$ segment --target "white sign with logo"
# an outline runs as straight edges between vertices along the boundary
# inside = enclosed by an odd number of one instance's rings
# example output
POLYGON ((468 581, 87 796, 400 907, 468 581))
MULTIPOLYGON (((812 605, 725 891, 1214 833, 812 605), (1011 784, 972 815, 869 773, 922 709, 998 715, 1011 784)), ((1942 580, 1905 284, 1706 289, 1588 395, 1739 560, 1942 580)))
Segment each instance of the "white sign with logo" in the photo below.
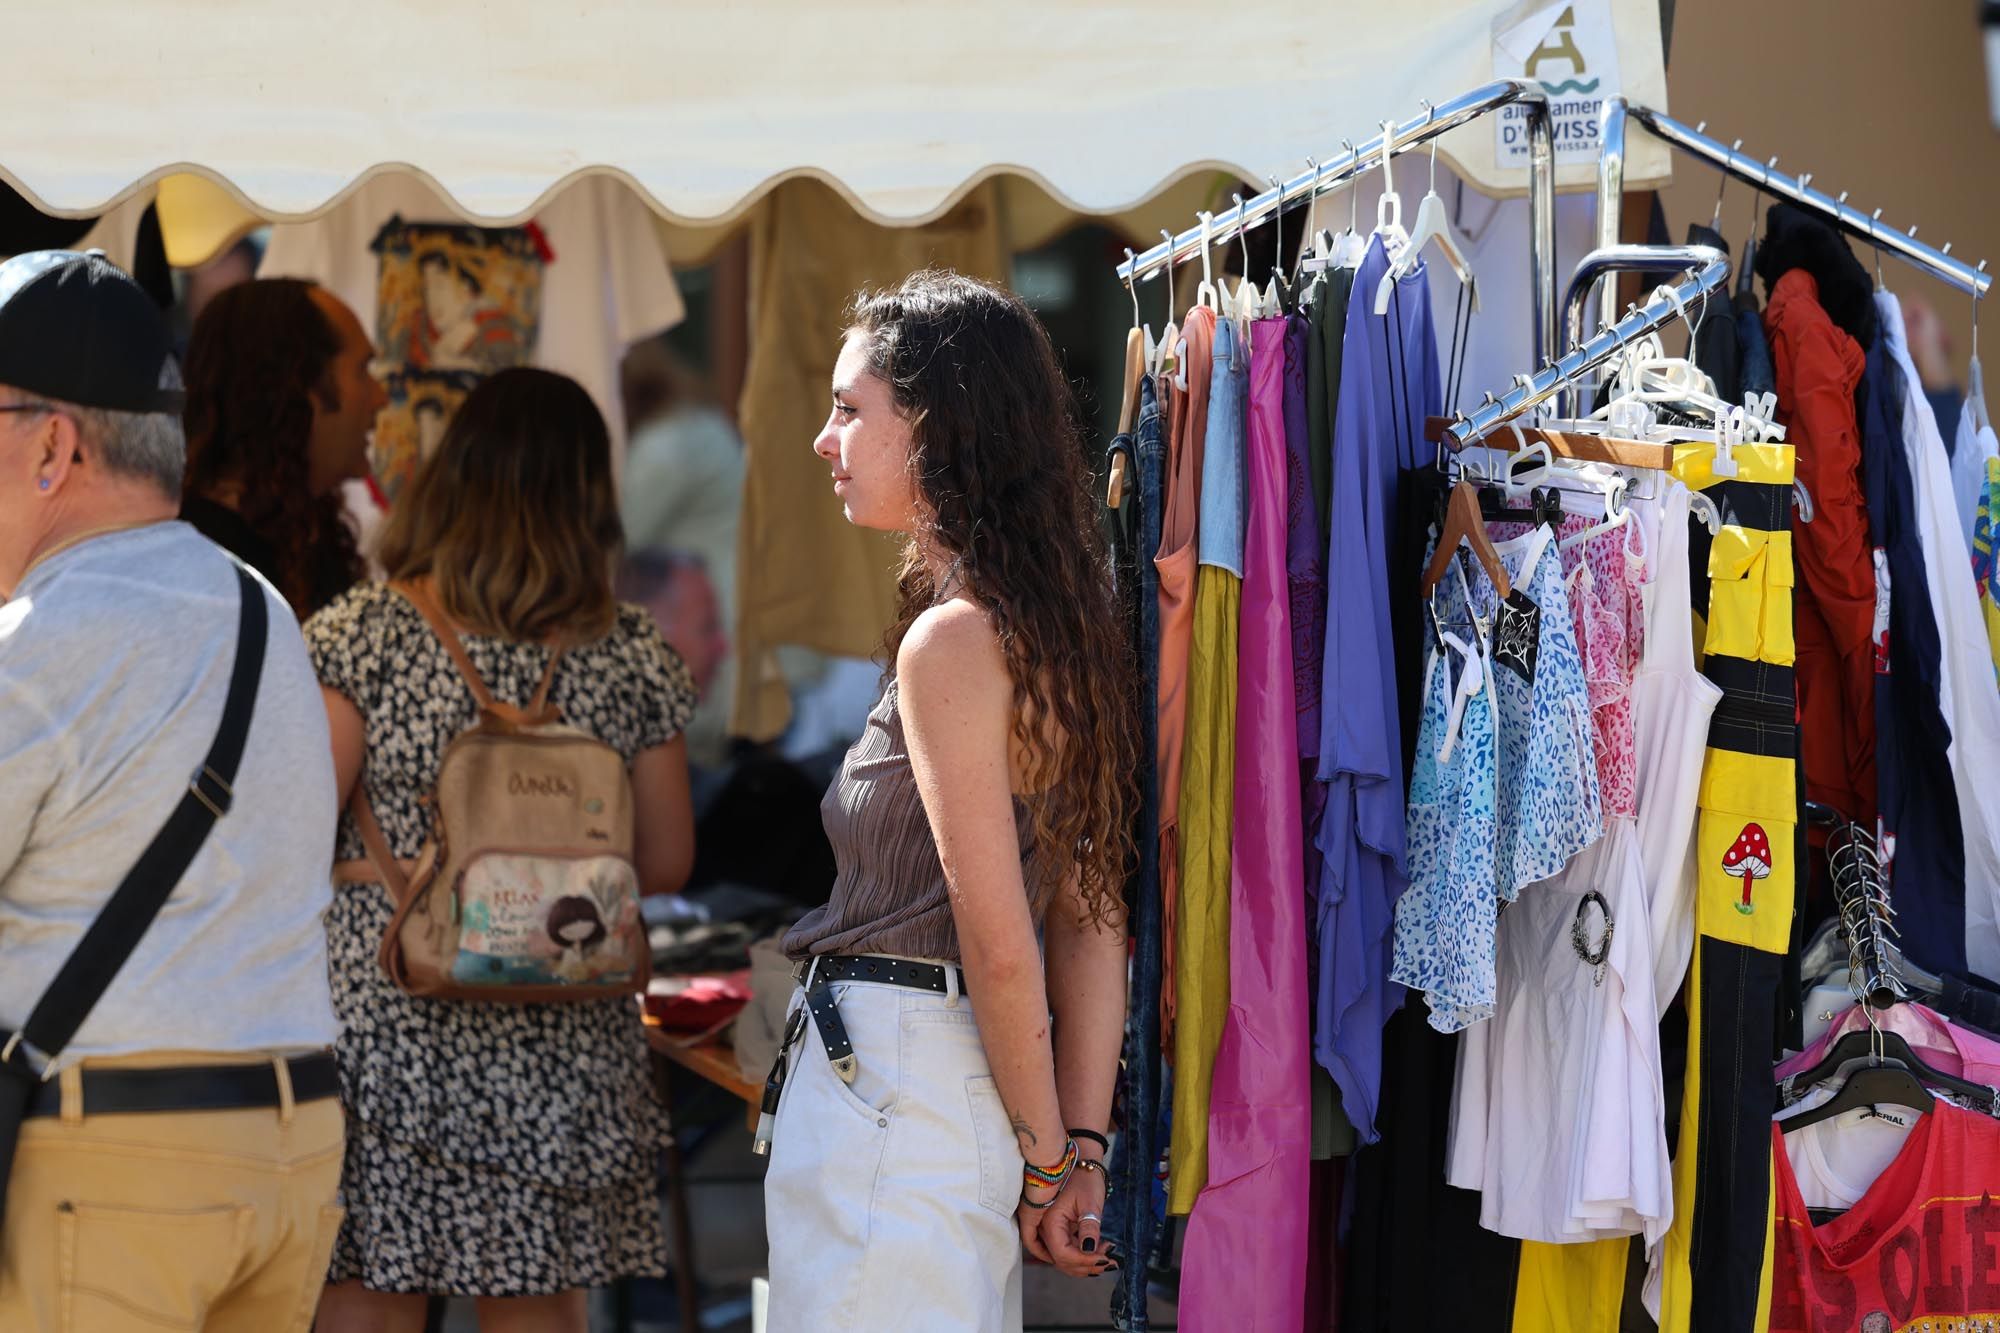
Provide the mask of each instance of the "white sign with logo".
MULTIPOLYGON (((1548 97, 1555 154, 1558 162, 1594 160, 1600 154, 1603 104, 1622 92, 1610 0, 1566 0, 1562 3, 1535 6, 1527 15, 1496 25, 1494 41, 1495 76, 1537 80, 1548 97)), ((1496 116, 1497 164, 1505 169, 1530 166, 1527 107, 1514 103, 1496 116)))

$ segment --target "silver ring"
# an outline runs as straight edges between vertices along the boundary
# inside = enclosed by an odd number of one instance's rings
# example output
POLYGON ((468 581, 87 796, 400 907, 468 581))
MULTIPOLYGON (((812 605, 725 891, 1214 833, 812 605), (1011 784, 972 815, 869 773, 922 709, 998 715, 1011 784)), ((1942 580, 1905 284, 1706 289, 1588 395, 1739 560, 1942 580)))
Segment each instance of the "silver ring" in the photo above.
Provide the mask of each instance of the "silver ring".
POLYGON ((1097 1214, 1087 1212, 1082 1214, 1080 1220, 1085 1221, 1101 1223, 1102 1219, 1097 1214))

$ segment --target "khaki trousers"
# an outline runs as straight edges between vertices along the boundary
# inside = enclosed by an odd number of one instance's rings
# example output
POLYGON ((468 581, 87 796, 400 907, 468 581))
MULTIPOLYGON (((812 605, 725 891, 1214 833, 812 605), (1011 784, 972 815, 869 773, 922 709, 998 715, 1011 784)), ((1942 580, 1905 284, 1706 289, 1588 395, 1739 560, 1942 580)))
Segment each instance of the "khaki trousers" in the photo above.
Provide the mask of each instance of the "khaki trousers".
MULTIPOLYGON (((160 1333, 164 1330, 198 1330, 204 1333, 302 1333, 309 1330, 342 1216, 337 1200, 344 1142, 343 1115, 337 1097, 260 1109, 92 1116, 83 1102, 80 1073, 64 1071, 62 1115, 29 1119, 23 1126, 0 1230, 0 1328, 10 1333, 160 1333)), ((158 1053, 85 1062, 84 1069, 257 1063, 270 1057, 158 1053)))

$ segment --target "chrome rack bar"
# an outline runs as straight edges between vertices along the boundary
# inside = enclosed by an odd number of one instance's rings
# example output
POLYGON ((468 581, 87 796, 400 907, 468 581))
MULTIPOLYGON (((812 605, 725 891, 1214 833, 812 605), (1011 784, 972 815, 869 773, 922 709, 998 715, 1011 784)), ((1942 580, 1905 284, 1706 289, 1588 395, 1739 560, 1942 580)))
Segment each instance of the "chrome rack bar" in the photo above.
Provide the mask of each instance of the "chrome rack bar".
MULTIPOLYGON (((1585 311, 1592 288, 1605 277, 1616 272, 1693 270, 1717 260, 1728 261, 1724 252, 1713 247, 1697 245, 1670 246, 1603 244, 1580 260, 1566 292, 1563 347, 1571 349, 1584 341, 1585 311)), ((1580 383, 1573 382, 1566 391, 1566 416, 1579 416, 1580 383)), ((1600 322, 1605 325, 1616 321, 1616 283, 1606 283, 1605 290, 1609 312, 1600 322)))
MULTIPOLYGON (((1299 205, 1355 179, 1383 162, 1386 138, 1388 155, 1405 152, 1475 119, 1517 102, 1528 106, 1530 161, 1530 259, 1535 277, 1531 309, 1536 360, 1546 360, 1555 343, 1554 149, 1545 93, 1537 82, 1504 78, 1467 92, 1399 125, 1385 124, 1383 132, 1342 154, 1211 218, 1205 234, 1209 244, 1219 244, 1261 225, 1285 207, 1299 205)), ((1204 243, 1204 228, 1196 226, 1116 266, 1118 279, 1131 286, 1198 255, 1204 243)))
POLYGON ((1703 159, 1733 177, 1768 194, 1816 212, 1844 232, 1897 257, 1978 298, 1990 290, 1993 275, 1957 259, 1915 239, 1916 226, 1904 232, 1880 221, 1880 210, 1871 215, 1845 203, 1845 194, 1836 199, 1810 188, 1810 174, 1798 179, 1776 171, 1773 167, 1705 136, 1699 127, 1692 129, 1657 111, 1642 107, 1630 107, 1620 114, 1615 98, 1606 108, 1603 129, 1604 154, 1600 162, 1600 239, 1608 225, 1611 236, 1617 236, 1616 209, 1621 195, 1613 192, 1613 175, 1622 192, 1624 124, 1627 115, 1667 144, 1703 159))
POLYGON ((1536 373, 1517 375, 1514 388, 1497 400, 1490 393, 1484 403, 1469 414, 1464 414, 1444 431, 1446 443, 1456 450, 1469 446, 1500 425, 1522 415, 1551 398, 1576 379, 1612 358, 1628 343, 1680 317, 1680 311, 1725 285, 1730 271, 1728 261, 1719 254, 1673 288, 1679 303, 1663 295, 1633 309, 1614 325, 1604 329, 1579 346, 1574 346, 1553 363, 1544 363, 1536 373))

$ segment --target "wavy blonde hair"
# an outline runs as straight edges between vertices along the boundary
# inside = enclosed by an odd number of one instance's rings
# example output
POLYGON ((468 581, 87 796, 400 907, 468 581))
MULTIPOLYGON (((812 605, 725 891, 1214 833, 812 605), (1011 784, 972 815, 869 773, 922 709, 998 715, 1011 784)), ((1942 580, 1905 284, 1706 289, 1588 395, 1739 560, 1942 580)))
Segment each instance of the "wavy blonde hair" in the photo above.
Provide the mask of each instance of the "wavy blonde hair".
POLYGON ((950 555, 961 586, 991 615, 1014 691, 1014 738, 1027 757, 1035 861, 1050 871, 1073 864, 1085 910, 1094 922, 1113 925, 1123 920, 1125 880, 1134 863, 1138 763, 1136 674, 1112 593, 1110 565, 1092 501, 1093 483, 1068 386, 1045 328, 1018 296, 955 273, 923 270, 893 290, 862 293, 851 308, 851 331, 860 337, 871 371, 888 384, 912 435, 910 467, 927 519, 906 549, 900 576, 900 612, 886 642, 891 661, 917 618, 940 593, 918 552, 920 541, 950 555))
POLYGON ((566 377, 538 369, 515 367, 482 380, 459 408, 436 452, 421 468, 398 502, 382 538, 380 558, 391 579, 432 578, 445 613, 468 630, 520 642, 562 637, 574 642, 591 642, 611 631, 617 614, 611 578, 624 539, 612 482, 609 435, 601 414, 584 388, 566 377))

